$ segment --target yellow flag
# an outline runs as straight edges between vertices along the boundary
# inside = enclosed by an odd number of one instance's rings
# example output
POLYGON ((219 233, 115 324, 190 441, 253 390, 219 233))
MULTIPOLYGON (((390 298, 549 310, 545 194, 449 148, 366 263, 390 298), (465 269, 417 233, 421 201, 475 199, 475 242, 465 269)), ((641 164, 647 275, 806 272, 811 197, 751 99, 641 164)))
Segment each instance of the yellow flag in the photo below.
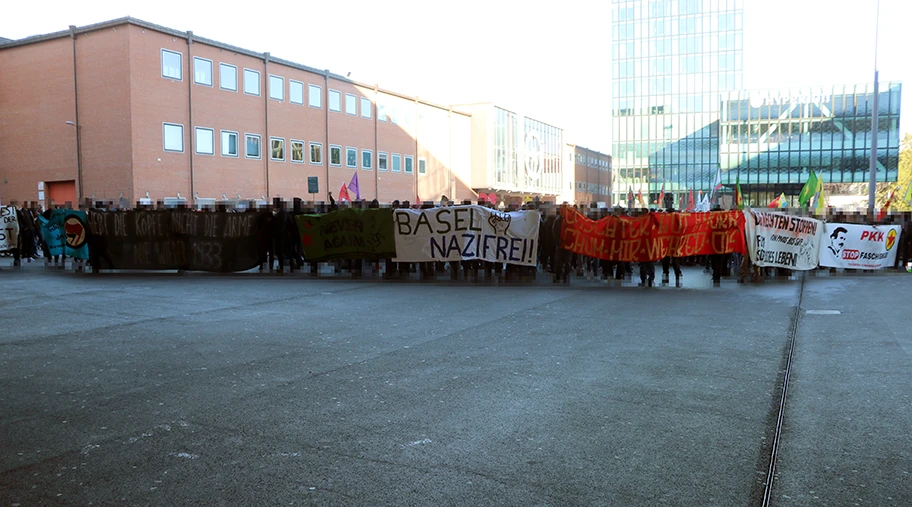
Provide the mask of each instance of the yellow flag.
POLYGON ((816 207, 816 213, 820 215, 824 214, 826 209, 826 201, 825 192, 821 181, 818 185, 819 193, 817 198, 816 207))

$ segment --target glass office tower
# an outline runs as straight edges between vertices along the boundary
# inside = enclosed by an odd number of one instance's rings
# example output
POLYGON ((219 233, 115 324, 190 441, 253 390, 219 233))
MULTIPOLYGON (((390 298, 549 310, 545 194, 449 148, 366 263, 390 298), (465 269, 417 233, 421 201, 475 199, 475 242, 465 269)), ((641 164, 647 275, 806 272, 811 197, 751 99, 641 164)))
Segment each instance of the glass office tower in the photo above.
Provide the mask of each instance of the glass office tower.
MULTIPOLYGON (((819 88, 741 91, 726 94, 721 105, 720 132, 720 161, 723 177, 721 182, 729 188, 740 181, 747 206, 764 206, 783 192, 792 204, 812 171, 826 183, 867 183, 869 178, 873 115, 873 83, 819 88)), ((897 82, 879 83, 878 96, 878 148, 876 181, 897 181, 900 137, 899 130, 901 84, 897 82)))
POLYGON ((676 207, 686 191, 710 191, 719 166, 719 128, 721 93, 742 89, 743 41, 743 0, 612 0, 612 104, 614 175, 613 202, 627 202, 628 191, 640 192, 653 203, 662 189, 675 195, 676 207))

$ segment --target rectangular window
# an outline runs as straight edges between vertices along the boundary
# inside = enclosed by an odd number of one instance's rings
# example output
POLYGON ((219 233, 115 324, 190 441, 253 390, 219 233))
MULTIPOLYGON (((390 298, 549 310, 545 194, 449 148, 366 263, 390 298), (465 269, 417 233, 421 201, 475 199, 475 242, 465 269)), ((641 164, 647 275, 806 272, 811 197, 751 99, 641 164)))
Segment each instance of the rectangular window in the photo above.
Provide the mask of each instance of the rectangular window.
POLYGON ((310 143, 310 163, 315 164, 322 165, 322 143, 310 143))
POLYGON ((426 159, 422 158, 418 158, 418 170, 419 174, 426 174, 427 170, 427 163, 426 159))
POLYGON ((175 124, 163 123, 163 147, 165 151, 183 152, 183 126, 179 124, 175 124))
POLYGON ((350 94, 346 94, 345 103, 345 110, 346 114, 353 115, 357 115, 357 96, 350 94))
POLYGON ((212 86, 212 61, 197 57, 194 57, 194 83, 207 86, 212 86))
POLYGON ((178 80, 182 80, 182 55, 183 54, 163 49, 161 50, 162 70, 162 77, 174 79, 178 80))
POLYGON ((238 156, 238 133, 229 131, 221 131, 221 156, 236 157, 238 156))
POLYGON ((384 152, 378 152, 378 171, 382 171, 384 172, 388 170, 388 154, 384 152))
POLYGON ((372 150, 367 150, 361 149, 361 161, 362 169, 367 170, 372 170, 372 150))
POLYGON ((401 172, 401 156, 398 154, 393 154, 392 157, 392 172, 401 172))
POLYGON ((284 101, 284 78, 278 76, 270 75, 269 78, 269 94, 270 98, 276 100, 280 101, 284 101))
POLYGON ((409 156, 405 156, 405 167, 404 172, 408 174, 414 173, 413 172, 413 157, 409 156))
POLYGON ((245 139, 246 149, 245 156, 248 158, 252 158, 259 159, 261 156, 261 139, 259 135, 245 134, 245 139))
POLYGON ((248 69, 244 69, 244 93, 252 95, 260 96, 260 82, 259 80, 260 76, 259 72, 248 69))
POLYGON ((310 107, 322 108, 322 87, 316 85, 310 84, 308 87, 309 100, 308 102, 310 107))
POLYGON ((346 147, 346 166, 350 168, 357 168, 357 148, 346 147))
POLYGON ((285 140, 281 138, 270 137, 271 145, 271 152, 270 156, 271 160, 280 161, 284 161, 285 157, 285 140))
POLYGON ((220 63, 220 88, 226 90, 237 91, 237 67, 229 64, 220 63))
POLYGON ((196 153, 200 154, 213 155, 214 153, 214 133, 213 129, 198 127, 195 128, 196 142, 196 153))
POLYGON ((369 119, 372 117, 372 104, 369 98, 361 97, 360 101, 361 103, 361 117, 369 119))
POLYGON ((303 141, 291 140, 290 145, 292 152, 291 161, 294 163, 304 163, 304 148, 305 144, 303 141))
POLYGON ((289 80, 289 101, 294 104, 298 104, 303 105, 304 101, 304 87, 303 83, 293 80, 289 80))
POLYGON ((341 92, 334 90, 329 90, 329 110, 335 112, 341 112, 341 92))
POLYGON ((342 166, 341 159, 341 146, 335 145, 330 145, 330 160, 329 162, 330 166, 342 166))

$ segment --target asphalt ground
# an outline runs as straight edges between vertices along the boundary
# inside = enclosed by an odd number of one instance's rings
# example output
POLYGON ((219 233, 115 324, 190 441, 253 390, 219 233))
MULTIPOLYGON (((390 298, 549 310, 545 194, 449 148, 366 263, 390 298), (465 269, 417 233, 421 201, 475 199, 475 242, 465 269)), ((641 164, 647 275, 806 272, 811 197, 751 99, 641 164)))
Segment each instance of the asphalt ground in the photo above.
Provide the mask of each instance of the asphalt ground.
POLYGON ((771 505, 912 505, 910 426, 910 334, 907 321, 912 274, 830 276, 826 273, 753 285, 727 279, 714 288, 700 268, 685 268, 683 287, 642 288, 575 277, 567 284, 554 284, 542 273, 537 283, 466 283, 351 280, 344 274, 306 275, 127 273, 93 275, 43 267, 38 261, 13 271, 5 258, 0 264, 0 503, 4 505, 519 505, 762 505, 772 453, 776 450, 771 505), (786 371, 790 382, 780 425, 779 410, 786 371))

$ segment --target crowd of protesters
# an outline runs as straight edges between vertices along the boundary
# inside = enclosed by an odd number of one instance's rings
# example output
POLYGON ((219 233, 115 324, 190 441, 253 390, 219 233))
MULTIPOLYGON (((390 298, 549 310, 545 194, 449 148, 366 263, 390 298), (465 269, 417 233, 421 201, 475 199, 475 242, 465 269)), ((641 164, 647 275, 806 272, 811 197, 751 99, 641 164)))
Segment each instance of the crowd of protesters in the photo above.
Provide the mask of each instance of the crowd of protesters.
MULTIPOLYGON (((571 252, 560 246, 562 220, 559 208, 570 204, 558 205, 533 201, 501 205, 500 211, 538 210, 541 214, 537 267, 479 260, 396 263, 391 259, 339 259, 322 263, 310 262, 305 258, 293 217, 300 214, 324 214, 343 208, 359 208, 428 209, 433 207, 476 204, 496 209, 495 202, 465 200, 457 203, 443 196, 439 202, 413 203, 407 200, 381 204, 375 199, 337 202, 330 193, 328 202, 312 202, 295 198, 291 203, 277 198, 269 205, 257 201, 226 202, 193 209, 199 212, 237 212, 269 210, 271 218, 260 270, 284 272, 286 263, 290 271, 302 271, 319 276, 321 263, 329 266, 336 273, 348 272, 354 277, 362 277, 367 270, 382 275, 384 279, 405 280, 425 280, 442 279, 471 281, 498 280, 509 282, 531 282, 536 280, 539 272, 548 273, 554 283, 568 284, 572 276, 631 283, 637 279, 639 286, 650 287, 656 284, 656 262, 631 263, 592 258, 571 252)), ((673 285, 683 287, 682 266, 700 267, 717 286, 723 278, 736 277, 739 283, 756 282, 775 277, 790 277, 790 270, 754 266, 747 255, 735 253, 692 257, 667 257, 660 260, 662 285, 673 285)), ((47 266, 63 267, 65 260, 58 256, 50 256, 39 228, 39 215, 50 219, 51 211, 32 204, 15 208, 20 226, 18 248, 0 254, 13 256, 13 267, 44 257, 47 266)), ((895 268, 912 261, 912 214, 889 214, 878 223, 903 225, 895 268)), ((651 213, 674 212, 671 208, 660 210, 640 208, 600 207, 592 203, 573 206, 588 219, 597 220, 611 215, 636 217, 651 213)), ((824 219, 836 223, 870 224, 875 222, 862 213, 831 210, 824 219)), ((108 202, 97 202, 83 208, 90 212, 131 209, 108 202)), ((186 208, 182 205, 168 206, 159 202, 155 205, 137 203, 133 209, 144 210, 186 208)), ((722 210, 718 205, 710 212, 722 210)))

